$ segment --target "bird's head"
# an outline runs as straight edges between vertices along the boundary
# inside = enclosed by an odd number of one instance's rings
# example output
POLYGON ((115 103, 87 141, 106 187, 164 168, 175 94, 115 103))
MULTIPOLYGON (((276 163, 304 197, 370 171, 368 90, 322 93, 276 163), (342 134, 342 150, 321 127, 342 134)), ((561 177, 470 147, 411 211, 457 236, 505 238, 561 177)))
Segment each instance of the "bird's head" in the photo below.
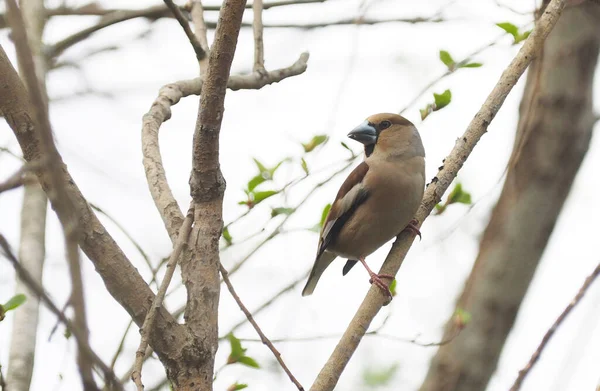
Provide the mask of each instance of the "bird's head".
POLYGON ((419 133, 416 128, 410 121, 399 115, 391 113, 379 113, 371 116, 349 133, 347 137, 362 143, 365 147, 365 153, 367 157, 374 153, 389 156, 403 156, 407 155, 416 156, 424 156, 424 150, 419 133))

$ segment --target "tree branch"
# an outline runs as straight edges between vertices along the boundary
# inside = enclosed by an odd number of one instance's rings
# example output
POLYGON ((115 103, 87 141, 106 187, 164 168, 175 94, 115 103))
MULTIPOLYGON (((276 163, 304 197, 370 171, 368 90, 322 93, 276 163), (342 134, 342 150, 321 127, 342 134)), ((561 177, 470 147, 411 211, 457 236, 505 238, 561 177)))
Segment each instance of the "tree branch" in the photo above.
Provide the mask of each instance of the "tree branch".
MULTIPOLYGON (((77 210, 80 232, 79 243, 85 253, 94 264, 96 270, 102 278, 109 292, 131 316, 140 327, 155 296, 93 212, 64 165, 62 165, 60 180, 77 210)), ((43 155, 41 147, 41 142, 33 121, 34 115, 27 93, 19 77, 0 45, 0 78, 3 82, 0 86, 0 108, 19 143, 26 161, 39 161, 43 155)), ((182 350, 191 343, 187 330, 181 325, 163 308, 156 320, 156 324, 151 335, 151 343, 158 355, 168 368, 181 354, 182 350)), ((39 181, 47 194, 55 191, 53 183, 48 176, 47 170, 37 172, 39 181)))
MULTIPOLYGON (((203 49, 207 55, 209 52, 209 46, 207 36, 207 28, 206 23, 204 17, 204 9, 201 0, 193 0, 191 3, 191 8, 190 13, 193 25, 194 25, 194 33, 203 49)), ((200 76, 205 76, 208 68, 208 54, 204 59, 199 61, 200 72, 200 76)))
MULTIPOLYGON (((176 238, 178 230, 183 220, 183 215, 173 195, 167 180, 162 160, 158 139, 158 134, 161 124, 171 118, 171 107, 179 102, 181 98, 202 93, 205 78, 196 78, 189 80, 179 81, 162 87, 149 112, 143 116, 142 135, 142 142, 143 162, 147 180, 152 197, 165 225, 167 231, 173 242, 176 238)), ((246 75, 231 75, 227 83, 227 87, 232 90, 249 89, 259 89, 267 85, 279 82, 289 77, 300 75, 307 69, 308 53, 303 53, 300 57, 292 66, 268 72, 264 78, 254 73, 246 75)))
MULTIPOLYGON (((509 93, 532 60, 540 50, 544 40, 555 24, 567 0, 552 0, 532 33, 511 63, 503 73, 496 85, 462 136, 458 139, 454 148, 446 159, 442 168, 427 187, 424 197, 416 217, 422 223, 438 202, 451 183, 479 140, 484 134, 509 93)), ((346 365, 366 332, 372 320, 384 304, 385 298, 376 287, 372 287, 360 307, 334 351, 314 382, 311 391, 328 391, 333 390, 346 365)), ((414 239, 414 233, 402 232, 397 239, 379 273, 396 275, 414 239)))
POLYGON ((262 0, 254 0, 253 5, 253 21, 254 47, 254 59, 253 72, 263 73, 265 71, 264 62, 263 28, 262 15, 263 8, 263 4, 262 0))
POLYGON ((229 278, 227 271, 219 261, 219 269, 225 283, 230 293, 240 308, 259 336, 262 343, 268 347, 271 351, 280 365, 293 383, 300 391, 304 391, 303 387, 294 376, 289 369, 281 357, 280 353, 262 331, 254 319, 252 315, 245 306, 236 292, 229 278))
POLYGON ((523 382, 531 370, 538 360, 549 341, 562 323, 570 313, 578 304, 600 273, 600 262, 594 270, 585 280, 578 292, 552 325, 546 332, 539 345, 524 368, 520 370, 518 376, 509 391, 519 391, 523 382))
POLYGON ((136 353, 134 368, 131 377, 139 391, 143 391, 144 387, 141 380, 141 372, 144 358, 149 339, 150 330, 152 330, 153 324, 158 310, 162 307, 162 303, 183 249, 187 242, 193 221, 193 208, 190 208, 183 223, 173 251, 166 267, 165 275, 155 298, 150 309, 147 314, 141 329, 141 338, 139 346, 136 353))
POLYGON ((197 58, 199 62, 203 60, 207 55, 204 49, 200 43, 198 39, 194 34, 191 29, 188 21, 182 13, 180 8, 174 4, 172 0, 163 0, 183 29, 189 41, 193 48, 197 58))
POLYGON ((12 252, 9 245, 4 236, 0 233, 0 246, 6 258, 10 261, 19 277, 35 294, 38 298, 42 300, 49 310, 71 331, 75 338, 80 349, 92 363, 98 367, 103 374, 106 385, 118 390, 123 390, 123 387, 110 367, 108 367, 92 349, 87 338, 87 335, 83 335, 79 327, 68 319, 64 314, 53 302, 43 289, 31 275, 19 262, 12 252))

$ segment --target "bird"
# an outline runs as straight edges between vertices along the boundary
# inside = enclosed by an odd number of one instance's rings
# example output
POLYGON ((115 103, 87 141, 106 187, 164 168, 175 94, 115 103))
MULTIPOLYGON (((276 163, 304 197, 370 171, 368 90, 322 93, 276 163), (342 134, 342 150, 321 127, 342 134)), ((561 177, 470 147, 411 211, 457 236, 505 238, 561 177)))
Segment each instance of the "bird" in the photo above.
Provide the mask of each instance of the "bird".
POLYGON ((349 133, 348 137, 363 144, 365 151, 365 158, 349 175, 340 188, 321 229, 315 261, 306 284, 302 292, 302 296, 311 295, 324 271, 338 256, 348 259, 343 269, 344 276, 358 261, 364 266, 370 277, 370 283, 379 287, 384 295, 391 299, 391 292, 382 279, 395 279, 393 275, 374 273, 366 263, 365 258, 405 229, 409 229, 420 236, 414 216, 422 200, 425 186, 425 151, 419 132, 412 122, 399 115, 391 113, 380 113, 369 117, 349 133))

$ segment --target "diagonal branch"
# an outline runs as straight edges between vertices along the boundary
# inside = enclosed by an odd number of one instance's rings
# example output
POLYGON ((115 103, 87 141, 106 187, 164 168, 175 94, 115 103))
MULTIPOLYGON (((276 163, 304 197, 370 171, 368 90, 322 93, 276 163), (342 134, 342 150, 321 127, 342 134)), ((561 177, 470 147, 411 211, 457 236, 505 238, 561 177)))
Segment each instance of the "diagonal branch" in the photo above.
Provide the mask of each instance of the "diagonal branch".
POLYGON ((245 306, 236 292, 231 282, 227 271, 219 261, 219 269, 225 283, 230 293, 255 330, 259 336, 262 343, 268 347, 271 351, 280 365, 299 391, 304 391, 303 387, 294 376, 289 369, 281 357, 280 353, 262 331, 254 319, 251 313, 245 306))
MULTIPOLYGON (((420 208, 415 216, 421 223, 429 215, 459 171, 499 110, 507 96, 532 60, 538 53, 545 39, 557 21, 566 3, 566 0, 552 0, 537 25, 516 56, 502 75, 494 88, 462 136, 457 141, 449 156, 445 159, 444 164, 427 188, 420 208)), ((346 366, 372 321, 383 305, 386 298, 382 296, 377 287, 372 286, 346 331, 312 386, 310 391, 328 391, 333 390, 346 366)), ((395 275, 398 271, 415 238, 413 233, 403 232, 397 238, 380 272, 395 275)))
POLYGON ((12 252, 9 245, 4 236, 0 234, 0 247, 3 251, 3 255, 10 261, 19 277, 44 303, 52 313, 56 315, 60 322, 64 324, 73 334, 82 352, 88 357, 90 361, 100 369, 104 376, 106 384, 113 388, 110 389, 124 390, 121 384, 118 380, 111 368, 106 365, 90 346, 86 335, 83 335, 77 325, 70 321, 61 310, 57 307, 44 290, 43 288, 19 262, 12 252))
MULTIPOLYGON (((80 233, 79 244, 87 256, 94 264, 96 270, 103 280, 108 291, 132 317, 140 327, 154 298, 154 294, 91 209, 64 165, 61 166, 60 180, 78 213, 80 233)), ((0 45, 0 78, 3 82, 0 87, 0 108, 20 145, 24 158, 28 162, 39 161, 43 155, 41 146, 42 142, 33 122, 34 114, 25 88, 2 47, 0 45)), ((167 311, 162 308, 151 336, 151 343, 161 360, 167 364, 173 362, 183 349, 190 344, 187 330, 177 322, 167 311)), ((35 173, 47 194, 56 191, 47 170, 35 173)), ((57 212, 62 213, 56 206, 57 212)))
POLYGON ((509 391, 519 391, 523 382, 531 370, 538 360, 549 341, 562 323, 574 308, 576 307, 597 277, 600 275, 600 262, 590 275, 586 279, 575 296, 544 335, 539 345, 524 368, 520 370, 518 376, 509 391))
MULTIPOLYGON (((207 36, 207 28, 206 23, 204 17, 204 8, 201 0, 193 0, 191 3, 191 8, 190 13, 193 25, 194 25, 194 33, 203 49, 207 55, 209 52, 209 46, 207 36)), ((199 61, 200 73, 201 76, 205 76, 208 66, 208 55, 204 59, 199 61)))
MULTIPOLYGON (((79 232, 77 211, 69 197, 61 179, 62 160, 54 144, 51 127, 47 111, 47 101, 44 89, 40 85, 36 72, 33 55, 28 40, 23 16, 15 0, 7 0, 8 18, 19 61, 23 70, 23 75, 31 99, 35 128, 40 139, 41 157, 47 162, 42 170, 46 171, 55 191, 48 196, 52 201, 63 229, 68 264, 70 271, 72 290, 69 301, 74 311, 75 316, 74 323, 85 344, 88 344, 89 332, 87 324, 78 242, 79 232)), ((82 382, 85 389, 98 390, 92 374, 92 362, 84 352, 80 343, 77 359, 82 382)))
POLYGON ((180 8, 174 4, 173 0, 164 0, 165 3, 179 23, 183 29, 195 52, 197 57, 198 61, 202 61, 207 55, 204 49, 197 38, 194 33, 191 29, 187 19, 183 14, 180 8))
POLYGON ((190 208, 183 223, 173 251, 167 264, 165 275, 155 298, 150 309, 147 314, 141 329, 141 338, 139 346, 136 353, 134 368, 131 377, 139 391, 143 391, 144 387, 141 381, 141 372, 147 346, 148 346, 150 331, 156 318, 157 310, 161 308, 167 290, 173 275, 178 261, 187 241, 193 221, 193 208, 190 208))

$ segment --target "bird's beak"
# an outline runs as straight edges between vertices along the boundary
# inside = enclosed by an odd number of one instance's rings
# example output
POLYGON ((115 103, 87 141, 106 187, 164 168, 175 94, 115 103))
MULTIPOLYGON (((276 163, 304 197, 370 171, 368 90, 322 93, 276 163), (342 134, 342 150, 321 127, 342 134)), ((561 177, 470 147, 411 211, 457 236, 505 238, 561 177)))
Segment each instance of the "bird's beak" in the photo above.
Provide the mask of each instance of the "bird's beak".
POLYGON ((348 135, 348 137, 365 145, 371 145, 376 143, 377 137, 377 132, 373 125, 369 124, 369 121, 365 121, 352 130, 348 135))

